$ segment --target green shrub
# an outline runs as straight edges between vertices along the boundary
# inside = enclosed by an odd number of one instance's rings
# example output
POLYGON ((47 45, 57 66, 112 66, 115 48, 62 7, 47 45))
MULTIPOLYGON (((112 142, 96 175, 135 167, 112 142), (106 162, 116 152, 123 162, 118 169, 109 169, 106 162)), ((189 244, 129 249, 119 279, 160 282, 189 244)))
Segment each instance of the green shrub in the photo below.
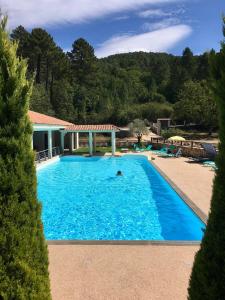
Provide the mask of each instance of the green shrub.
POLYGON ((164 103, 150 102, 152 103, 147 103, 140 106, 143 120, 144 119, 146 119, 151 122, 156 122, 158 118, 170 118, 173 112, 173 107, 168 103, 164 103))
POLYGON ((185 132, 179 129, 174 128, 170 128, 166 130, 162 130, 161 132, 161 136, 166 139, 167 139, 173 136, 182 136, 184 133, 185 132))
MULTIPOLYGON (((213 82, 216 100, 217 100, 219 111, 219 124, 220 128, 219 135, 220 142, 217 163, 218 169, 214 180, 213 193, 210 212, 204 237, 202 241, 200 249, 196 255, 190 281, 189 292, 189 300, 220 300, 225 299, 225 77, 224 73, 225 67, 225 44, 222 42, 222 50, 217 54, 212 54, 211 63, 212 61, 213 82)), ((224 19, 224 36, 225 34, 225 17, 224 19)))
POLYGON ((41 300, 50 299, 50 291, 48 273, 48 266, 47 247, 44 240, 43 231, 41 220, 41 207, 37 200, 36 185, 36 173, 34 163, 34 156, 31 146, 31 140, 32 128, 28 116, 28 108, 32 85, 26 79, 26 62, 16 57, 17 44, 11 43, 5 30, 6 22, 6 18, 3 18, 0 25, 0 229, 0 299, 39 299, 41 300))

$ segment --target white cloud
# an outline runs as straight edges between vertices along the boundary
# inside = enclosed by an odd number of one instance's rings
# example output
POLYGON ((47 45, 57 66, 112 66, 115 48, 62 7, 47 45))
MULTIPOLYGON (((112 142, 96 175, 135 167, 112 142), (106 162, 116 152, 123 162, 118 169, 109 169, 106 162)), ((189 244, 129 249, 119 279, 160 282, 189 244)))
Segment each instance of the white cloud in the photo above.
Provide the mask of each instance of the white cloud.
POLYGON ((151 23, 147 22, 143 24, 142 29, 145 31, 151 31, 165 28, 176 25, 180 23, 180 20, 177 18, 166 18, 168 19, 164 19, 158 22, 151 23))
POLYGON ((150 10, 146 10, 138 13, 138 17, 139 16, 143 18, 154 17, 162 17, 169 16, 172 14, 169 12, 164 12, 163 10, 159 9, 148 9, 150 10))
POLYGON ((127 15, 123 15, 125 16, 119 16, 114 18, 113 20, 120 21, 129 19, 129 16, 127 15))
POLYGON ((178 26, 173 26, 166 28, 154 31, 141 34, 133 35, 129 35, 117 36, 110 39, 106 41, 96 50, 96 54, 99 58, 108 56, 114 54, 132 52, 139 51, 150 52, 165 52, 172 48, 176 43, 185 38, 189 35, 192 31, 191 27, 186 25, 176 25, 178 26))
POLYGON ((8 14, 9 17, 10 27, 14 27, 21 24, 26 27, 31 28, 35 26, 39 26, 59 24, 66 23, 66 22, 79 23, 87 21, 92 19, 102 17, 114 13, 130 10, 138 9, 148 4, 150 5, 176 2, 180 3, 185 0, 37 0, 0 0, 0 6, 3 12, 8 14))
POLYGON ((184 7, 180 6, 175 9, 169 9, 169 11, 165 11, 161 9, 151 9, 138 12, 138 14, 137 15, 142 18, 154 18, 171 17, 176 17, 180 15, 183 15, 186 11, 184 7))

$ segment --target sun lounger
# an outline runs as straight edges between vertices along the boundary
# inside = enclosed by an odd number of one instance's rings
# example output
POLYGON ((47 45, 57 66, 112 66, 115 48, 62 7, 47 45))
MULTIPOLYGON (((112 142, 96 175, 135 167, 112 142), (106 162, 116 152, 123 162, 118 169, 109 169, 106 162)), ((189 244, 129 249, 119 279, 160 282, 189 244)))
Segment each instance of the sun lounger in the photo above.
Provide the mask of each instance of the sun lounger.
POLYGON ((153 153, 158 155, 166 153, 167 155, 168 146, 167 148, 164 144, 160 150, 152 150, 153 153))
POLYGON ((182 156, 182 150, 180 147, 176 152, 172 153, 162 153, 161 156, 164 157, 173 157, 177 158, 181 156, 182 156))
POLYGON ((152 147, 152 145, 149 145, 145 148, 141 148, 136 144, 133 145, 135 152, 139 152, 150 151, 152 147))
POLYGON ((178 151, 176 146, 175 145, 171 145, 167 147, 165 146, 161 146, 163 147, 159 150, 153 150, 154 153, 158 155, 165 156, 169 156, 167 157, 172 156, 173 158, 177 152, 178 151))
POLYGON ((152 145, 148 145, 145 149, 145 151, 151 151, 152 147, 152 145))
POLYGON ((211 167, 212 169, 217 170, 217 167, 215 161, 211 161, 210 160, 203 162, 203 165, 207 167, 211 167))
POLYGON ((135 149, 135 152, 143 152, 146 151, 142 148, 139 148, 138 145, 135 149))

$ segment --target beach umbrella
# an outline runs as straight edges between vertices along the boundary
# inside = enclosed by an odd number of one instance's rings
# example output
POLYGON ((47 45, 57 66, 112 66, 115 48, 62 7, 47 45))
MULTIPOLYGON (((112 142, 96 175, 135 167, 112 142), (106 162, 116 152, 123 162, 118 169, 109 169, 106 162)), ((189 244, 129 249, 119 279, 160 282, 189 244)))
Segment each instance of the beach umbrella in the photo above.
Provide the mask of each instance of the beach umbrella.
POLYGON ((184 138, 180 136, 175 136, 171 137, 167 140, 172 141, 185 141, 185 138, 184 138))

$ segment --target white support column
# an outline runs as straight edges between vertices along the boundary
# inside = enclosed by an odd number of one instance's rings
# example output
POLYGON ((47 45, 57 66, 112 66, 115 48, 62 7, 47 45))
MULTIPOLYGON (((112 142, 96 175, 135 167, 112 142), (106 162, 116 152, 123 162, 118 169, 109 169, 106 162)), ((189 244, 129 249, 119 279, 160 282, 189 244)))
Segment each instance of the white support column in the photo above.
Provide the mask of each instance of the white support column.
POLYGON ((116 144, 115 131, 112 131, 111 134, 111 141, 112 151, 112 155, 115 155, 116 148, 116 144))
POLYGON ((96 133, 93 133, 93 150, 95 154, 96 151, 96 133))
POLYGON ((75 135, 75 149, 79 149, 79 132, 76 132, 75 135))
POLYGON ((74 149, 74 134, 72 131, 70 134, 70 152, 72 153, 74 149))
POLYGON ((50 130, 48 130, 48 148, 49 158, 52 158, 52 131, 50 130))
POLYGON ((93 139, 92 132, 89 132, 89 151, 91 157, 93 154, 93 139))
POLYGON ((31 138, 31 147, 33 151, 33 145, 34 133, 32 133, 31 138))
POLYGON ((64 152, 64 139, 65 133, 62 131, 60 131, 60 143, 62 155, 64 152))

